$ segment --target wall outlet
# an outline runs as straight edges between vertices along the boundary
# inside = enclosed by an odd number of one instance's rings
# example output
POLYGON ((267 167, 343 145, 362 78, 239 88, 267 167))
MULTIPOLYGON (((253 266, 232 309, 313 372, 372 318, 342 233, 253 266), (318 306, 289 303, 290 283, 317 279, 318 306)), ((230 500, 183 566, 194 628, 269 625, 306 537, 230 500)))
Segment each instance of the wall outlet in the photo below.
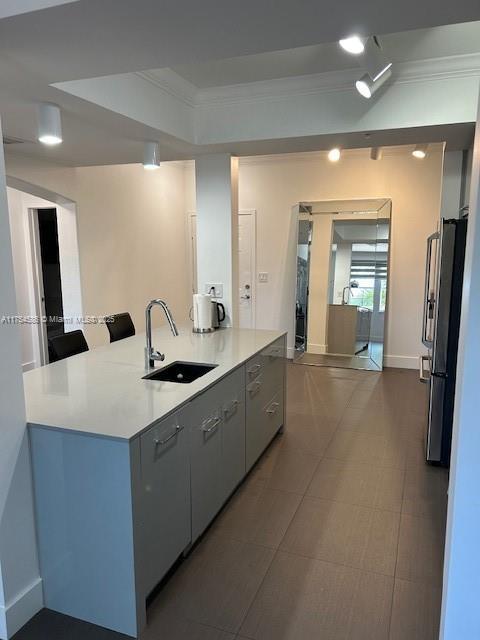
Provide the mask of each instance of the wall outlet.
POLYGON ((267 283, 268 281, 268 273, 266 272, 259 272, 258 277, 258 281, 261 283, 267 283))
POLYGON ((206 294, 210 294, 213 298, 223 298, 223 284, 221 283, 206 283, 205 286, 205 292, 206 294))

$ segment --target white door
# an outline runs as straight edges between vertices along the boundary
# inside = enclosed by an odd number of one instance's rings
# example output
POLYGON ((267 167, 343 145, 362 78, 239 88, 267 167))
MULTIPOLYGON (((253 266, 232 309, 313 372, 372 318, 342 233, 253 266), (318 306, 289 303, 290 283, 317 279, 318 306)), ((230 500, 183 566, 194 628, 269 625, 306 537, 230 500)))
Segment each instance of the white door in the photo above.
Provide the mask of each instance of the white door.
MULTIPOLYGON (((255 210, 239 211, 238 221, 239 229, 239 257, 238 261, 239 291, 239 320, 238 324, 240 328, 255 328, 255 286, 256 214, 255 210)), ((197 289, 196 214, 191 212, 188 216, 188 232, 190 244, 191 276, 193 294, 197 289)))
POLYGON ((239 261, 238 266, 239 288, 239 328, 255 328, 255 258, 256 236, 256 218, 255 211, 239 211, 239 261))

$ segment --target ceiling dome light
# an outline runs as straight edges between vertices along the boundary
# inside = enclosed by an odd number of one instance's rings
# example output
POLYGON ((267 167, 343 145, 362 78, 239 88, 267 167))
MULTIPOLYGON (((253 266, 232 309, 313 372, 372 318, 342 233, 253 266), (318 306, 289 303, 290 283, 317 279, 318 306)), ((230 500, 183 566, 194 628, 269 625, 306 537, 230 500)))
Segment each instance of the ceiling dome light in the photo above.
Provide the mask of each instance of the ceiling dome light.
POLYGON ((342 48, 349 53, 355 55, 359 55, 363 53, 365 48, 364 39, 363 39, 356 35, 354 35, 347 38, 339 40, 339 43, 342 48))
POLYGON ((37 108, 38 132, 38 139, 41 143, 49 146, 53 146, 59 144, 63 141, 62 137, 61 114, 60 109, 57 105, 48 103, 40 103, 37 108))
POLYGON ((341 156, 341 152, 339 148, 332 148, 328 153, 328 157, 329 161, 334 162, 340 161, 339 160, 341 156))
POLYGON ((391 77, 392 73, 390 67, 387 67, 384 71, 374 82, 368 73, 364 74, 360 79, 356 81, 355 85, 357 90, 363 97, 368 99, 391 77))
POLYGON ((428 145, 426 144, 417 144, 412 152, 412 154, 415 158, 419 159, 423 159, 426 158, 428 145))
POLYGON ((158 169, 160 165, 159 152, 159 146, 158 142, 146 142, 144 146, 144 154, 143 167, 148 170, 153 170, 158 169))

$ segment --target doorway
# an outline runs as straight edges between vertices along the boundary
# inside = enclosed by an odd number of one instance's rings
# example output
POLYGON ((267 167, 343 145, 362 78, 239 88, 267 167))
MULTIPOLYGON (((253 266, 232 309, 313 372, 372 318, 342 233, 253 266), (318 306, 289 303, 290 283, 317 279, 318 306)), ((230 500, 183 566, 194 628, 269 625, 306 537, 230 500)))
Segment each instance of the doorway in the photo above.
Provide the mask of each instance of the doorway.
POLYGON ((47 340, 57 335, 64 333, 62 282, 61 274, 58 235, 57 212, 55 208, 49 209, 38 209, 36 213, 38 222, 39 260, 40 260, 41 278, 40 286, 42 307, 43 314, 46 318, 45 325, 47 340))
MULTIPOLYGON (((255 328, 256 324, 255 306, 256 292, 256 210, 239 210, 238 217, 238 280, 237 284, 238 290, 238 328, 255 328)), ((196 214, 191 212, 187 214, 187 227, 192 294, 197 292, 197 245, 196 214)))

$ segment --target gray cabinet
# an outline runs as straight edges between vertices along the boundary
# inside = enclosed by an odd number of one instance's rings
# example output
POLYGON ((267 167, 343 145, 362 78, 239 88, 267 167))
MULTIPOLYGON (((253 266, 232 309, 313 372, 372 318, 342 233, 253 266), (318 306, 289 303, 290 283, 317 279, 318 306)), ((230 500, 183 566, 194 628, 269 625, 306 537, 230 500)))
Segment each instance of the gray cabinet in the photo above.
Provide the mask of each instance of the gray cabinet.
POLYGON ((189 432, 191 483, 192 541, 196 540, 210 523, 225 501, 243 477, 245 473, 245 424, 244 401, 244 371, 242 366, 190 403, 186 413, 189 432))
POLYGON ((140 454, 139 469, 141 494, 136 496, 138 523, 137 527, 138 535, 137 556, 140 560, 143 588, 144 593, 149 593, 167 571, 190 542, 191 536, 190 491, 190 471, 187 429, 184 422, 184 412, 181 411, 155 425, 140 437, 140 454))
POLYGON ((285 339, 280 338, 178 410, 129 440, 120 440, 31 425, 30 432, 40 560, 45 603, 48 608, 133 636, 139 635, 146 622, 145 599, 181 554, 206 528, 284 423, 285 339))
POLYGON ((250 469, 268 445, 276 433, 284 425, 285 403, 285 367, 286 347, 285 338, 284 336, 267 347, 247 362, 246 367, 247 384, 246 389, 246 471, 250 469))

